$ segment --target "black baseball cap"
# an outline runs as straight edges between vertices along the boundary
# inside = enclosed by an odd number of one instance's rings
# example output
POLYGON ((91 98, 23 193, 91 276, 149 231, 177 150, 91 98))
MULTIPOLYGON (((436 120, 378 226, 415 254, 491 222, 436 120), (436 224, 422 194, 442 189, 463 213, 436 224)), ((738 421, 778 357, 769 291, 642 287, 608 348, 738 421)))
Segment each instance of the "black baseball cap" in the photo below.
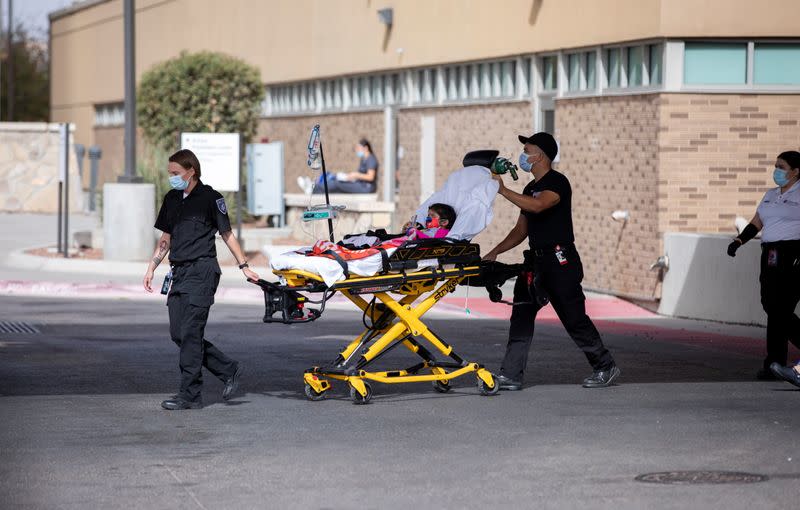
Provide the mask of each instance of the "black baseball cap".
POLYGON ((530 144, 535 145, 540 148, 552 162, 558 154, 558 146, 553 136, 546 132, 539 132, 527 137, 520 135, 518 137, 520 142, 524 144, 530 144))

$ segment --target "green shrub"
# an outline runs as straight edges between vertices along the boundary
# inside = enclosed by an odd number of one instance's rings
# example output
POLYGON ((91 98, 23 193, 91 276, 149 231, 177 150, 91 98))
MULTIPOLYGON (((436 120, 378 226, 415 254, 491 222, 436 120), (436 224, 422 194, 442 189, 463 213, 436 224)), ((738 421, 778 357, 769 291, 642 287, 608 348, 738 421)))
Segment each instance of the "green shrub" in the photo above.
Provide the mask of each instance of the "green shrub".
POLYGON ((239 132, 244 145, 255 135, 264 91, 259 70, 239 59, 219 53, 205 52, 190 54, 184 52, 178 57, 156 65, 142 75, 137 96, 137 119, 145 137, 150 144, 169 151, 178 147, 180 132, 239 132))
MULTIPOLYGON (((139 173, 145 181, 156 185, 157 208, 169 188, 166 171, 168 154, 180 147, 180 132, 239 132, 242 138, 242 163, 245 146, 255 134, 265 91, 259 70, 239 59, 219 53, 205 52, 190 54, 183 52, 179 57, 157 64, 142 75, 137 94, 137 121, 144 135, 147 147, 138 166, 139 173)), ((233 193, 223 193, 230 208, 231 218, 235 222, 235 202, 233 193)), ((243 201, 246 196, 245 179, 240 170, 243 201)))

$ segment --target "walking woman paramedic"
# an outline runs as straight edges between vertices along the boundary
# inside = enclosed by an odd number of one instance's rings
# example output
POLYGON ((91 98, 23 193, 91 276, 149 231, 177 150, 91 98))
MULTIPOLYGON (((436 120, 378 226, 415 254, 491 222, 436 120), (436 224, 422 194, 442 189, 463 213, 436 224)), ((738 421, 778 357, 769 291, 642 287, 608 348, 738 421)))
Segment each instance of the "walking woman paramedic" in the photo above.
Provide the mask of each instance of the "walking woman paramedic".
POLYGON ((202 366, 224 382, 222 397, 227 400, 237 391, 242 370, 241 364, 230 358, 204 338, 204 331, 221 273, 216 257, 215 234, 219 232, 247 279, 256 280, 260 277, 249 268, 241 248, 232 231, 224 199, 220 193, 200 181, 201 171, 200 163, 193 152, 183 149, 169 157, 168 171, 170 184, 173 189, 166 194, 154 227, 163 232, 143 280, 144 289, 153 293, 152 284, 155 269, 169 252, 172 280, 167 299, 171 338, 179 346, 180 388, 175 396, 162 402, 162 408, 169 410, 202 409, 202 366))
POLYGON ((772 380, 776 378, 770 370, 770 365, 775 364, 780 368, 787 364, 788 340, 800 348, 800 319, 794 312, 800 298, 800 183, 800 151, 786 151, 777 156, 773 177, 777 187, 766 192, 752 219, 742 232, 728 247, 727 254, 734 257, 738 248, 756 236, 760 230, 762 251, 760 267, 761 303, 767 315, 767 354, 762 367, 755 376, 760 380, 772 380))

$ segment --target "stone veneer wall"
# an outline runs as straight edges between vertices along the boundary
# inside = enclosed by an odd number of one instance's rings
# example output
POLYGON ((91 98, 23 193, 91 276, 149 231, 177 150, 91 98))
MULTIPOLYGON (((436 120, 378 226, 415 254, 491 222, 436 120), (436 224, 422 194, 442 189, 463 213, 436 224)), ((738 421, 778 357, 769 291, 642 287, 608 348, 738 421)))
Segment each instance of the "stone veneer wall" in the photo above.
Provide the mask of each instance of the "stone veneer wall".
MULTIPOLYGON (((0 211, 51 213, 57 212, 59 167, 59 133, 57 124, 37 123, 5 123, 0 123, 0 211)), ((79 180, 77 162, 74 152, 74 146, 71 142, 69 152, 70 157, 69 168, 69 208, 71 212, 83 212, 84 198, 79 180)))
POLYGON ((632 95, 558 100, 556 106, 556 130, 562 154, 558 169, 568 177, 573 189, 573 219, 577 246, 581 254, 587 287, 625 295, 648 298, 657 297, 657 274, 648 270, 649 266, 660 255, 661 237, 658 227, 658 213, 656 209, 658 172, 658 140, 660 100, 658 95, 632 95), (629 210, 631 219, 626 223, 614 221, 610 216, 613 210, 629 210))
POLYGON ((773 187, 772 174, 776 156, 785 150, 800 150, 800 130, 797 125, 800 114, 800 95, 664 94, 661 100, 659 144, 660 158, 658 203, 659 219, 659 232, 694 232, 735 234, 734 220, 737 215, 750 220, 765 191, 773 187))

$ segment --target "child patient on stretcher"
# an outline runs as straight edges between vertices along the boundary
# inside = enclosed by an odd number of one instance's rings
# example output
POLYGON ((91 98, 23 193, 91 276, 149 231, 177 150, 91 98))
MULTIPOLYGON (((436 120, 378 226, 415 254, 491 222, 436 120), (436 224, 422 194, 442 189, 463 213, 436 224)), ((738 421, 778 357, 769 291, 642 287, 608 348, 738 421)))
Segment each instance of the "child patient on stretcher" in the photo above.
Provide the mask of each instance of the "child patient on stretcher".
POLYGON ((429 207, 424 225, 417 222, 407 222, 403 227, 403 234, 391 236, 391 239, 380 239, 365 235, 358 236, 359 240, 345 238, 345 243, 352 245, 357 244, 363 245, 365 241, 370 241, 368 246, 358 249, 353 249, 324 240, 317 241, 309 252, 304 253, 309 256, 324 256, 331 257, 333 253, 346 260, 351 260, 363 258, 376 254, 382 249, 395 248, 408 241, 419 239, 443 238, 447 237, 451 226, 455 223, 456 215, 455 210, 447 204, 435 203, 429 207))
POLYGON ((430 206, 427 213, 424 226, 416 221, 412 226, 412 222, 408 222, 403 226, 403 230, 409 239, 442 238, 446 237, 456 218, 455 210, 450 205, 439 203, 435 203, 430 206))

